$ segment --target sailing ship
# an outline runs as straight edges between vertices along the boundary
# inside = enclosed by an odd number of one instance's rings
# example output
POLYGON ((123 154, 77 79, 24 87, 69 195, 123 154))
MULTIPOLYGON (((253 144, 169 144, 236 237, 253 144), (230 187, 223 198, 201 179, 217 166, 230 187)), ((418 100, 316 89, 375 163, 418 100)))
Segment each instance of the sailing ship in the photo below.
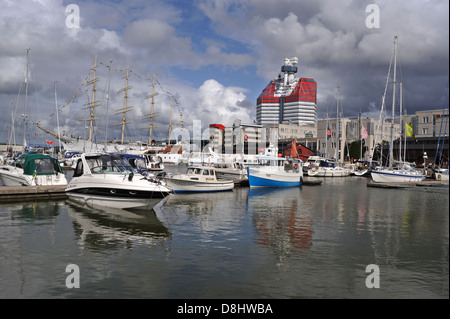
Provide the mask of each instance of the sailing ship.
POLYGON ((398 38, 396 35, 394 38, 394 46, 393 89, 392 116, 391 127, 390 150, 389 154, 390 156, 389 163, 389 167, 381 168, 376 169, 371 171, 371 176, 374 182, 419 182, 425 179, 426 176, 422 173, 409 165, 407 163, 403 163, 396 167, 393 166, 394 162, 393 151, 393 137, 394 125, 396 94, 396 71, 397 49, 397 44, 398 38))

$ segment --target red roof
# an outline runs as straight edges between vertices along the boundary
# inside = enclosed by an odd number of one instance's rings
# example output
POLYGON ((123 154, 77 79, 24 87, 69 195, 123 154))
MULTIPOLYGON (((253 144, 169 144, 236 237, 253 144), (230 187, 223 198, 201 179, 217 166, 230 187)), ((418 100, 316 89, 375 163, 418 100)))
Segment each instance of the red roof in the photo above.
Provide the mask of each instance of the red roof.
POLYGON ((210 126, 208 127, 212 128, 216 128, 222 130, 226 129, 225 128, 225 126, 221 124, 210 124, 210 126))

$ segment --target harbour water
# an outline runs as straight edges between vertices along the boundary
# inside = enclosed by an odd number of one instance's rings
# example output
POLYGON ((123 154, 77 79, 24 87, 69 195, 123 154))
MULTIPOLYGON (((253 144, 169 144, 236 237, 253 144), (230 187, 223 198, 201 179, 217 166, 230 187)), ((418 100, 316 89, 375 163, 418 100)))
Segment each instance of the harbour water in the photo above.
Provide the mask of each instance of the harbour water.
POLYGON ((352 298, 449 298, 449 187, 390 189, 370 188, 366 186, 368 179, 360 177, 325 178, 320 186, 278 189, 253 189, 238 187, 229 192, 204 194, 172 195, 154 211, 140 213, 84 207, 66 200, 50 200, 0 204, 0 298, 82 298, 231 299, 352 298), (79 288, 67 286, 67 279, 73 274, 66 270, 67 265, 77 265, 79 272, 79 288), (368 288, 367 279, 376 273, 365 270, 368 265, 376 265, 379 270, 379 287, 368 288))

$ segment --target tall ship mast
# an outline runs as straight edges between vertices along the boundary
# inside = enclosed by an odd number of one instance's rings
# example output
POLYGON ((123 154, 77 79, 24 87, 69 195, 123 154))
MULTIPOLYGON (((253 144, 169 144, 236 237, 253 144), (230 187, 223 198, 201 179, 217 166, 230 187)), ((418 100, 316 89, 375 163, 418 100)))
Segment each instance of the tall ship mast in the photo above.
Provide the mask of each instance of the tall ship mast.
POLYGON ((124 92, 124 107, 120 109, 116 110, 116 111, 115 115, 119 115, 122 114, 122 122, 118 124, 113 125, 113 126, 117 126, 121 125, 122 126, 121 137, 121 143, 123 146, 124 142, 124 137, 125 125, 132 122, 128 122, 126 117, 126 113, 132 110, 134 108, 127 105, 128 94, 128 90, 132 89, 132 86, 128 86, 129 70, 129 66, 127 66, 126 74, 125 79, 125 87, 118 91, 118 93, 120 93, 124 92))
POLYGON ((90 117, 87 119, 83 119, 79 121, 89 122, 89 134, 88 141, 92 141, 93 136, 94 122, 99 119, 95 117, 95 110, 94 112, 95 107, 99 106, 99 101, 95 101, 96 85, 96 81, 97 83, 100 79, 96 77, 97 61, 97 57, 96 55, 93 70, 93 79, 87 82, 87 85, 92 85, 92 101, 84 105, 87 106, 83 109, 89 109, 90 111, 90 117))
POLYGON ((151 145, 152 141, 152 129, 154 128, 158 128, 153 125, 153 117, 158 116, 159 112, 154 113, 154 104, 155 102, 154 97, 158 95, 159 95, 159 93, 155 93, 155 74, 153 74, 152 93, 145 98, 146 100, 151 98, 151 110, 150 114, 148 114, 144 115, 143 119, 150 119, 150 123, 148 127, 141 128, 144 129, 149 129, 149 138, 148 145, 151 145))

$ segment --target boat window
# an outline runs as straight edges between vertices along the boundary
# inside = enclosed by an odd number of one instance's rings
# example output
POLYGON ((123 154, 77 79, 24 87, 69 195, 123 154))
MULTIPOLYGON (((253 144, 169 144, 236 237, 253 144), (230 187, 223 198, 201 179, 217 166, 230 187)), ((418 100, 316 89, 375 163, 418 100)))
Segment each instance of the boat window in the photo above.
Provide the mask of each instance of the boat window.
POLYGON ((75 168, 73 177, 78 177, 82 175, 83 173, 83 163, 81 159, 79 159, 77 163, 76 168, 75 168))
POLYGON ((209 175, 209 170, 205 169, 204 171, 203 169, 203 175, 209 175))
POLYGON ((215 175, 215 171, 214 170, 210 170, 210 175, 213 176, 215 175))
POLYGON ((85 158, 92 173, 97 173, 101 174, 108 173, 118 173, 122 174, 133 173, 138 173, 125 158, 119 155, 102 155, 97 157, 85 158))
POLYGON ((36 159, 35 162, 35 169, 37 174, 43 174, 54 173, 55 171, 55 167, 53 162, 52 159, 46 158, 44 159, 36 159))
POLYGON ((200 175, 201 175, 202 171, 201 169, 197 168, 195 170, 195 174, 200 175))
POLYGON ((196 171, 192 168, 188 168, 187 173, 188 174, 194 174, 195 172, 196 171))
POLYGON ((16 159, 14 163, 14 166, 20 168, 24 168, 24 163, 25 159, 24 157, 20 157, 16 159))

